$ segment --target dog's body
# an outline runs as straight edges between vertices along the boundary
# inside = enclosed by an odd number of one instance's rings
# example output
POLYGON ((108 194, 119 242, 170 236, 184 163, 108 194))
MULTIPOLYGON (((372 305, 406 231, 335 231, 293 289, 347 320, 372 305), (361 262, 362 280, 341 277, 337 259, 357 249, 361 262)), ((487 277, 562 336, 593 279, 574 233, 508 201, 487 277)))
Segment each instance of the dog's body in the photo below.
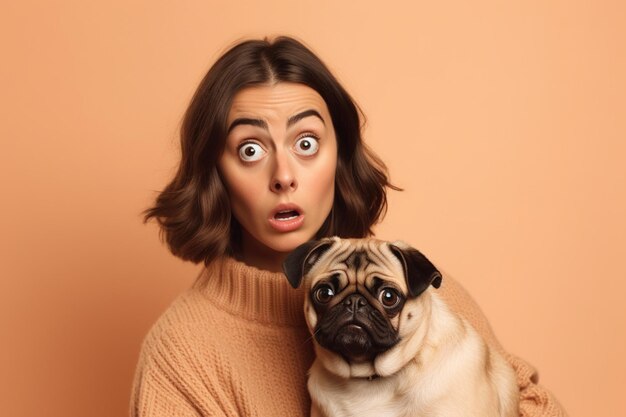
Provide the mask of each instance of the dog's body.
POLYGON ((422 254, 400 242, 393 244, 372 239, 346 240, 332 238, 303 245, 291 254, 285 264, 285 271, 293 286, 298 286, 303 281, 310 293, 305 302, 305 318, 314 337, 317 357, 310 371, 308 386, 312 401, 312 416, 405 417, 510 417, 518 415, 518 390, 513 370, 500 354, 489 348, 469 323, 451 311, 431 287, 440 287, 441 275, 422 254))

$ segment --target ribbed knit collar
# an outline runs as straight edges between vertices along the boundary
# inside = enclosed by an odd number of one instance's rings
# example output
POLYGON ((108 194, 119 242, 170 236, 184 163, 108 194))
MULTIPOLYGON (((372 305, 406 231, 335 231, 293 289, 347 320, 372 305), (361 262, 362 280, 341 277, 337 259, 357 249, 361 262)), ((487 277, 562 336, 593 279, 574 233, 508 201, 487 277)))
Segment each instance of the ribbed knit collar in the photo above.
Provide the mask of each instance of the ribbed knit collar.
POLYGON ((220 308, 242 318, 269 324, 305 326, 303 307, 304 299, 304 289, 292 289, 284 273, 276 273, 259 269, 226 256, 215 260, 202 271, 196 283, 196 287, 208 298, 220 308))

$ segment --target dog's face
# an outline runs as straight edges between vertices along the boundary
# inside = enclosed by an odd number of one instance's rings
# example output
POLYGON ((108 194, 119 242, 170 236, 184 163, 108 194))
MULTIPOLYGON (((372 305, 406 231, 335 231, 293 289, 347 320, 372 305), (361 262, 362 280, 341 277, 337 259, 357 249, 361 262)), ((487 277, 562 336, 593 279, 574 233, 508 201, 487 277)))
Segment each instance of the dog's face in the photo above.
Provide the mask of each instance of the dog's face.
POLYGON ((419 348, 420 330, 424 328, 424 315, 428 316, 429 298, 422 295, 431 284, 438 288, 441 282, 441 275, 428 259, 418 251, 401 242, 390 243, 374 239, 349 239, 329 238, 303 244, 290 254, 284 264, 284 270, 293 287, 304 285, 308 292, 304 307, 307 324, 316 342, 317 356, 329 371, 344 377, 365 377, 375 375, 388 375, 395 372, 416 354, 415 350, 419 348))

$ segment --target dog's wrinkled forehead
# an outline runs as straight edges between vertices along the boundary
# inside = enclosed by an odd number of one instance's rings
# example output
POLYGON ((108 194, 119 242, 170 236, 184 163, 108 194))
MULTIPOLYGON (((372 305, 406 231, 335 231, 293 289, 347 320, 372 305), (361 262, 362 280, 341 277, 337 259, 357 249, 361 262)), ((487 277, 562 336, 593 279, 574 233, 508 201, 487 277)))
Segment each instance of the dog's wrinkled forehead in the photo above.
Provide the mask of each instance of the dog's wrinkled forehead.
POLYGON ((351 281, 363 283, 367 279, 373 276, 382 278, 403 280, 403 270, 400 261, 391 251, 387 242, 374 239, 334 239, 333 245, 316 260, 307 275, 314 280, 342 271, 347 279, 351 281))
POLYGON ((346 259, 342 261, 346 266, 346 267, 350 269, 359 270, 362 266, 364 267, 368 264, 372 264, 373 262, 368 256, 368 252, 364 250, 359 249, 355 249, 346 259))

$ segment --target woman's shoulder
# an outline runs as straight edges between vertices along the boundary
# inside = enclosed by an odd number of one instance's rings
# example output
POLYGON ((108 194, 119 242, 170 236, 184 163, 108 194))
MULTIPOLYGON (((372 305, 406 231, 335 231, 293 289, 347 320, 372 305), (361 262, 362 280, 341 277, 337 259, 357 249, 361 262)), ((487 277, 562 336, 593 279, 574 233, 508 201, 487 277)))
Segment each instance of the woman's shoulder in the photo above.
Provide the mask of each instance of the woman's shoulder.
POLYGON ((143 349, 152 349, 165 343, 172 346, 190 344, 216 345, 218 347, 232 341, 234 335, 258 334, 273 328, 277 333, 295 331, 305 327, 303 310, 303 292, 292 289, 283 274, 261 271, 230 258, 216 260, 202 269, 193 285, 177 297, 152 325, 144 340, 143 349))
POLYGON ((214 320, 215 313, 211 307, 201 295, 198 290, 194 288, 190 288, 179 295, 173 301, 160 315, 150 328, 144 338, 142 350, 150 349, 154 349, 165 344, 178 344, 183 340, 188 340, 204 333, 203 328, 211 327, 211 324, 214 320))
POLYGON ((177 296, 165 310, 160 315, 149 330, 145 338, 144 344, 148 341, 186 339, 206 335, 205 329, 210 328, 214 334, 223 326, 218 325, 229 319, 222 317, 224 313, 224 304, 220 299, 220 287, 225 286, 226 280, 222 279, 222 266, 225 262, 221 260, 216 260, 207 267, 202 268, 199 272, 193 285, 177 296))

